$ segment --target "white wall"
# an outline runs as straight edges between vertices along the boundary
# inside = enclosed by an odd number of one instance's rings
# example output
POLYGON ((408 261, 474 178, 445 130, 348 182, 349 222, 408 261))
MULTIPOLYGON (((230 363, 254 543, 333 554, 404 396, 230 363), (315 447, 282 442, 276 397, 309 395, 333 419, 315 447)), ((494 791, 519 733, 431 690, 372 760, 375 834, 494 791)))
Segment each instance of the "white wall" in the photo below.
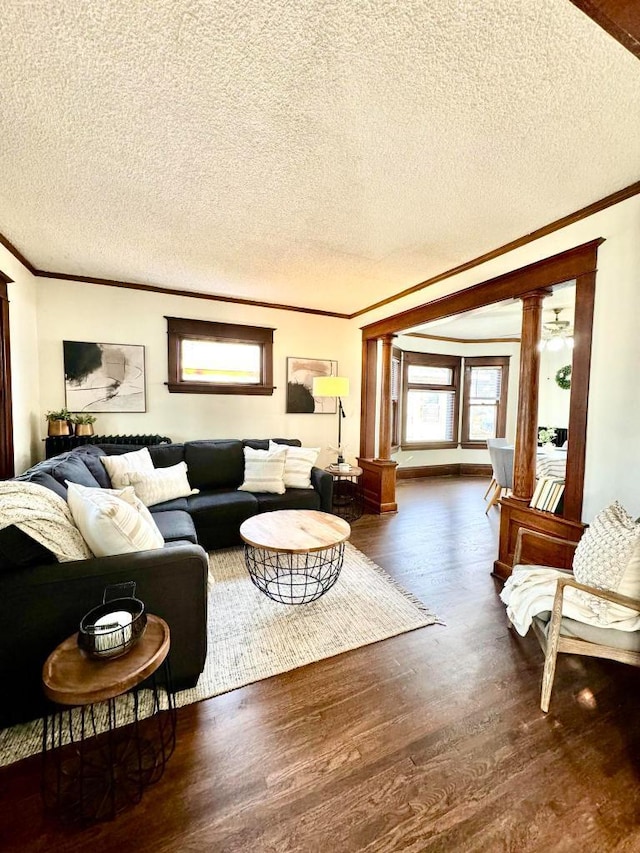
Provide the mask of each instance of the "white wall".
MULTIPOLYGON (((343 439, 348 446, 348 455, 354 459, 358 449, 360 381, 360 340, 347 321, 316 315, 73 282, 39 279, 38 290, 40 388, 40 412, 64 406, 63 340, 141 344, 145 346, 147 382, 147 412, 143 414, 98 414, 95 429, 100 434, 160 433, 176 441, 205 438, 297 437, 307 446, 319 446, 323 449, 318 464, 328 464, 334 456, 326 447, 337 442, 337 415, 286 414, 286 357, 298 356, 337 360, 339 373, 351 379, 351 395, 343 401, 347 417, 343 422, 343 439), (195 394, 170 394, 167 389, 167 333, 165 315, 274 327, 274 384, 278 387, 272 397, 195 394)), ((42 419, 42 436, 45 432, 45 423, 42 419)))
POLYGON ((561 428, 568 428, 571 390, 559 388, 555 378, 557 371, 571 362, 572 355, 570 350, 564 349, 557 352, 545 350, 541 353, 540 362, 538 414, 538 424, 542 426, 561 428))
POLYGON ((640 384, 638 377, 640 362, 640 338, 637 319, 640 315, 640 196, 636 196, 479 266, 357 318, 358 327, 427 302, 601 237, 606 240, 599 248, 588 419, 583 521, 590 521, 596 512, 615 499, 623 503, 634 517, 640 516, 640 384))
POLYGON ((38 331, 36 303, 36 280, 4 247, 0 245, 0 270, 14 281, 8 285, 10 324, 12 384, 12 400, 14 435, 14 459, 16 472, 20 472, 30 465, 32 460, 40 451, 40 439, 39 420, 42 416, 39 406, 38 331))
MULTIPOLYGON (((506 432, 508 438, 515 440, 519 377, 520 345, 516 343, 489 343, 467 344, 423 339, 399 334, 394 344, 404 350, 462 356, 510 356, 506 432)), ((489 464, 487 448, 471 449, 458 447, 454 449, 401 450, 393 454, 393 459, 397 461, 400 467, 410 467, 465 463, 489 464)), ((460 407, 460 419, 462 415, 462 407, 460 407)))

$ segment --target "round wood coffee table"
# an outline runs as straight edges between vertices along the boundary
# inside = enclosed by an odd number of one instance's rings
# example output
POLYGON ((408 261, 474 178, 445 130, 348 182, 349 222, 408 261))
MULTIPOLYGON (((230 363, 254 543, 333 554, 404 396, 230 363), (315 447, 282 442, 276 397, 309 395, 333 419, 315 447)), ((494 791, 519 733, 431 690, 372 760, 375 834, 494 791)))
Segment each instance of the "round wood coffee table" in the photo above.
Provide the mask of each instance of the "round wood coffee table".
POLYGON ((43 794, 45 807, 63 819, 84 823, 113 818, 121 809, 140 800, 145 787, 159 779, 175 745, 175 710, 167 658, 170 646, 169 626, 159 617, 149 614, 145 632, 126 654, 113 659, 96 659, 89 657, 77 646, 77 633, 66 639, 51 653, 43 667, 42 680, 45 694, 57 706, 43 721, 43 794), (149 689, 144 710, 137 689, 143 682, 149 689), (155 677, 161 670, 163 676, 160 684, 155 677))
POLYGON ((240 528, 240 534, 245 544, 245 561, 252 582, 265 594, 274 601, 285 604, 306 604, 319 598, 336 583, 343 564, 345 543, 351 532, 349 524, 336 516, 313 510, 278 510, 257 515, 245 521, 240 528))

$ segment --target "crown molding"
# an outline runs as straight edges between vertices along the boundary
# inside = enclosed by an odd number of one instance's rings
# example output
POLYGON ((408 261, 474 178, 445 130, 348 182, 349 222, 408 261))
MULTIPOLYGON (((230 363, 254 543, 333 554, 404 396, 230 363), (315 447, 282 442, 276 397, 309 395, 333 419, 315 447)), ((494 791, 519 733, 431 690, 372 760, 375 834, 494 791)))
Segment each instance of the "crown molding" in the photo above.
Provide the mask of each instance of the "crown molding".
POLYGON ((130 282, 38 269, 0 232, 0 242, 33 276, 56 280, 81 282, 104 286, 117 287, 205 300, 268 308, 350 320, 396 301, 514 250, 634 196, 640 194, 640 180, 630 185, 534 231, 464 263, 438 274, 396 294, 352 313, 343 313, 229 296, 159 286, 146 283, 130 282))
POLYGON ((424 333, 414 332, 408 332, 403 334, 408 337, 412 337, 429 340, 468 344, 504 343, 520 343, 520 337, 496 338, 490 338, 472 339, 452 337, 432 335, 424 333))
POLYGON ((640 6, 636 0, 570 0, 573 4, 633 54, 636 58, 640 58, 640 6))

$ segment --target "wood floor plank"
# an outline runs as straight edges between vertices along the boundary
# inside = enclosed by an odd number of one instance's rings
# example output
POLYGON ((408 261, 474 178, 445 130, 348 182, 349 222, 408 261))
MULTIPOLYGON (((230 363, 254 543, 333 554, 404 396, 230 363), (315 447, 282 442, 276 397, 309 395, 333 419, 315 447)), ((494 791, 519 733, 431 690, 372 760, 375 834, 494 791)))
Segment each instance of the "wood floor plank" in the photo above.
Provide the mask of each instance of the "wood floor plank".
POLYGON ((485 515, 484 479, 403 480, 398 487, 399 513, 387 517, 365 516, 353 524, 351 541, 446 621, 280 675, 178 711, 178 744, 161 781, 147 791, 141 803, 112 822, 78 831, 43 821, 39 793, 39 760, 30 760, 0 770, 0 851, 172 853, 178 851, 273 853, 388 853, 481 853, 585 850, 640 853, 640 671, 610 662, 561 655, 548 716, 539 709, 543 657, 534 637, 521 638, 508 629, 496 579, 489 574, 497 552, 498 508, 485 515))

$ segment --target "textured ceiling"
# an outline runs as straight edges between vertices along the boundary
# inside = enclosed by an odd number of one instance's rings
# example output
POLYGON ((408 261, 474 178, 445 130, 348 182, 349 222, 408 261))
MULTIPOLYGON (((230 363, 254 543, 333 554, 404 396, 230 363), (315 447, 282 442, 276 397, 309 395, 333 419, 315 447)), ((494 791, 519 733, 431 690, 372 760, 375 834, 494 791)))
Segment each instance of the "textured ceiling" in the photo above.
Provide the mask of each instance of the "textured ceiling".
POLYGON ((0 21, 0 173, 0 231, 38 268, 344 312, 355 311, 550 222, 630 184, 640 178, 640 63, 567 0, 300 0, 135 0, 107 3, 72 0, 3 0, 0 21))

